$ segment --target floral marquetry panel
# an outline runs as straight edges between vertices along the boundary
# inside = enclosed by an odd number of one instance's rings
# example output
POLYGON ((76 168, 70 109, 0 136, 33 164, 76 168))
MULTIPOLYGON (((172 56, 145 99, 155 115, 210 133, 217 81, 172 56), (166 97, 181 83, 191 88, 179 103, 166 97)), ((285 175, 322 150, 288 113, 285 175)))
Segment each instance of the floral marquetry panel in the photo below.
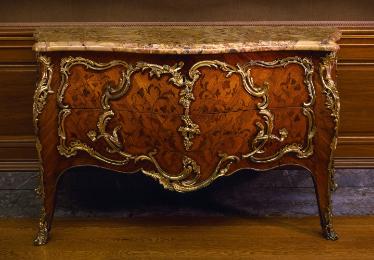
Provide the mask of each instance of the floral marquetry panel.
MULTIPOLYGON (((132 75, 131 82, 131 87, 126 94, 126 103, 121 100, 113 100, 112 105, 113 109, 131 111, 135 112, 176 113, 183 114, 183 107, 178 106, 179 94, 178 89, 168 82, 170 77, 164 76, 161 78, 152 78, 146 73, 137 72, 132 75)), ((69 86, 64 95, 64 103, 68 104, 71 108, 101 108, 101 97, 104 93, 107 87, 112 86, 119 86, 124 67, 120 66, 114 66, 103 71, 99 71, 87 69, 84 65, 76 65, 70 69, 70 74, 67 82, 69 86)))
POLYGON ((175 177, 180 173, 176 169, 186 155, 192 159, 200 169, 199 179, 196 179, 196 184, 210 178, 219 164, 220 153, 226 154, 240 159, 264 163, 276 161, 289 152, 295 152, 305 157, 311 155, 315 124, 314 112, 310 109, 315 98, 315 89, 310 76, 313 71, 313 61, 305 58, 289 57, 269 62, 257 61, 234 65, 217 60, 206 60, 198 62, 185 70, 187 75, 182 72, 183 62, 172 66, 140 62, 133 64, 128 63, 124 60, 114 60, 104 63, 80 57, 69 57, 62 60, 62 82, 58 90, 58 98, 61 109, 58 122, 60 141, 59 150, 61 155, 68 157, 74 156, 77 151, 85 151, 95 158, 103 162, 126 165, 131 161, 138 162, 139 167, 131 170, 140 170, 143 164, 136 158, 153 152, 154 164, 175 177), (173 160, 168 161, 171 157, 165 153, 173 154, 173 160), (288 145, 294 149, 288 150, 288 145))
MULTIPOLYGON (((59 177, 66 169, 84 165, 91 165, 126 173, 142 173, 156 180, 166 189, 181 192, 194 191, 208 186, 218 178, 230 175, 241 169, 268 170, 279 166, 296 165, 309 169, 315 182, 324 237, 336 240, 331 221, 330 191, 335 187, 332 157, 336 144, 340 105, 335 80, 336 61, 335 57, 337 32, 332 33, 332 29, 317 32, 313 29, 300 29, 299 34, 312 33, 310 40, 306 34, 298 41, 283 34, 280 29, 266 41, 263 34, 259 34, 260 28, 252 28, 255 38, 251 38, 250 28, 219 28, 216 35, 220 43, 215 44, 208 34, 206 41, 197 40, 197 45, 190 42, 192 38, 206 32, 206 28, 194 28, 183 46, 180 41, 186 28, 177 26, 162 40, 155 31, 143 39, 149 41, 147 46, 133 38, 110 37, 116 29, 109 30, 98 38, 109 40, 104 42, 45 42, 49 36, 55 41, 60 39, 42 30, 43 40, 34 46, 39 55, 41 73, 34 99, 34 120, 42 168, 40 193, 45 201, 36 244, 42 244, 46 241, 54 207, 56 184, 59 177), (236 42, 230 42, 229 34, 248 29, 241 37, 232 37, 236 42)), ((100 30, 88 31, 86 37, 96 35, 100 30)), ((123 28, 117 32, 130 33, 123 28)), ((138 31, 145 34, 148 29, 138 31)), ((69 32, 67 28, 60 36, 69 32)))

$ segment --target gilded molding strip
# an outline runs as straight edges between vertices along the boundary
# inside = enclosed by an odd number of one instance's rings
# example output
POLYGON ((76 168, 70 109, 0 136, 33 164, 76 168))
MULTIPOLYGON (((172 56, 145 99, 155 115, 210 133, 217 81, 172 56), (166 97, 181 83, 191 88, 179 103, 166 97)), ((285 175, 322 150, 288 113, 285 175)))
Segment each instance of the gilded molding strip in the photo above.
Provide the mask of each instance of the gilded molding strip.
POLYGON ((202 182, 198 183, 200 175, 200 167, 194 160, 186 156, 183 160, 183 170, 177 174, 168 174, 160 166, 153 155, 158 154, 156 149, 146 155, 132 155, 123 151, 124 142, 119 140, 119 127, 115 128, 110 135, 106 130, 108 123, 114 115, 110 105, 110 101, 123 97, 129 89, 131 84, 131 76, 136 72, 148 72, 150 77, 155 76, 159 78, 163 75, 170 75, 169 81, 181 89, 179 102, 184 108, 184 113, 181 117, 185 125, 177 129, 183 134, 185 149, 189 150, 192 144, 191 138, 200 133, 198 125, 194 124, 189 115, 190 104, 194 100, 193 88, 202 73, 198 70, 203 67, 209 67, 221 70, 229 77, 233 74, 237 74, 241 77, 244 89, 252 96, 263 98, 257 105, 259 112, 265 123, 257 122, 258 132, 251 145, 249 154, 241 155, 242 159, 248 158, 254 162, 265 163, 277 160, 287 153, 293 152, 300 158, 305 158, 313 154, 312 140, 315 133, 314 116, 312 108, 315 100, 315 90, 312 82, 313 64, 308 58, 290 57, 269 62, 261 61, 252 61, 242 66, 233 66, 217 60, 207 60, 198 62, 191 67, 188 72, 189 78, 182 76, 180 71, 183 65, 182 61, 174 66, 152 64, 141 62, 132 65, 120 60, 115 60, 108 63, 99 63, 80 57, 68 57, 61 60, 61 75, 62 79, 57 98, 60 109, 59 116, 59 128, 60 144, 57 148, 62 156, 69 157, 76 155, 79 150, 85 151, 93 157, 106 163, 117 165, 126 165, 131 159, 135 162, 146 160, 153 164, 157 171, 151 171, 140 169, 143 173, 156 179, 167 189, 184 192, 198 189, 207 186, 217 178, 226 174, 233 162, 241 160, 237 155, 218 154, 220 160, 211 176, 202 182), (269 86, 265 81, 262 87, 256 87, 251 76, 250 68, 254 66, 260 66, 268 68, 283 67, 289 64, 297 64, 304 68, 305 74, 304 82, 307 88, 310 100, 303 103, 303 113, 308 119, 308 133, 305 147, 300 144, 288 144, 272 156, 264 157, 258 157, 254 156, 264 152, 264 147, 268 140, 284 141, 289 133, 286 129, 279 129, 279 136, 273 134, 274 116, 268 108, 269 101, 268 94, 269 86), (108 145, 107 152, 119 154, 123 159, 111 159, 101 154, 85 143, 75 139, 66 144, 66 131, 64 125, 64 121, 71 112, 69 106, 63 103, 64 94, 69 84, 68 79, 70 68, 76 65, 82 65, 89 69, 101 71, 117 66, 124 67, 118 87, 108 86, 102 96, 101 101, 103 112, 100 116, 97 125, 97 130, 90 130, 87 135, 93 143, 102 137, 108 145))
POLYGON ((38 62, 42 65, 41 78, 37 85, 34 95, 33 100, 33 120, 34 128, 36 139, 36 148, 39 160, 40 169, 39 178, 39 186, 35 190, 41 199, 42 203, 40 217, 37 234, 34 240, 34 245, 43 245, 47 243, 48 237, 48 224, 47 222, 44 204, 45 193, 44 192, 44 182, 43 178, 44 172, 41 154, 42 146, 39 139, 39 128, 38 124, 39 120, 39 116, 42 112, 45 106, 47 101, 48 95, 54 93, 50 87, 53 69, 50 58, 45 56, 38 56, 38 62))

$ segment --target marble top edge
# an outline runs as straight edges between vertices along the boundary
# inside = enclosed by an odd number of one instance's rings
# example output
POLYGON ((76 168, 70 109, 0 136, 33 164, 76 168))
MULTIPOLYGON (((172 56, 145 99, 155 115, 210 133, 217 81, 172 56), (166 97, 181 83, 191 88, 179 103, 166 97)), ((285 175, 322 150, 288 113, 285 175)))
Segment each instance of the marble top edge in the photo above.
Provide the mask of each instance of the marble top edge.
POLYGON ((190 54, 246 52, 266 50, 308 50, 335 51, 339 48, 335 41, 340 40, 341 34, 336 28, 330 27, 279 26, 275 27, 262 26, 170 26, 154 25, 154 26, 108 27, 81 27, 51 28, 38 28, 35 34, 36 42, 33 49, 38 52, 61 51, 116 51, 140 53, 190 54))

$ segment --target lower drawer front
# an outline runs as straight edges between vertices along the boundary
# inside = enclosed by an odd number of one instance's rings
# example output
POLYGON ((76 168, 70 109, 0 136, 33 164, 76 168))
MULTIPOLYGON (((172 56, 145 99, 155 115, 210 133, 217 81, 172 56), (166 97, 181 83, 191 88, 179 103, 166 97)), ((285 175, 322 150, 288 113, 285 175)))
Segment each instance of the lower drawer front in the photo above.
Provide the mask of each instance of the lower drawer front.
MULTIPOLYGON (((304 149, 308 144, 308 130, 310 126, 309 118, 303 113, 303 109, 298 107, 291 108, 279 108, 270 110, 272 117, 260 114, 258 110, 239 111, 226 113, 206 114, 195 114, 190 117, 198 127, 200 132, 191 139, 192 144, 190 150, 186 151, 183 134, 180 130, 183 125, 182 115, 163 113, 140 113, 128 111, 105 111, 97 109, 73 109, 62 118, 59 123, 60 141, 60 153, 66 155, 81 150, 99 160, 109 163, 115 163, 123 161, 126 156, 133 156, 131 160, 138 156, 152 154, 158 165, 166 172, 176 175, 183 169, 183 161, 186 156, 196 162, 199 167, 203 178, 207 178, 215 169, 220 160, 220 154, 234 155, 240 159, 249 162, 253 159, 269 158, 277 162, 276 155, 288 145, 297 144, 304 149), (266 136, 270 131, 271 137, 266 136), (60 136, 66 136, 65 140, 60 136)), ((138 160, 139 167, 143 164, 138 160)))

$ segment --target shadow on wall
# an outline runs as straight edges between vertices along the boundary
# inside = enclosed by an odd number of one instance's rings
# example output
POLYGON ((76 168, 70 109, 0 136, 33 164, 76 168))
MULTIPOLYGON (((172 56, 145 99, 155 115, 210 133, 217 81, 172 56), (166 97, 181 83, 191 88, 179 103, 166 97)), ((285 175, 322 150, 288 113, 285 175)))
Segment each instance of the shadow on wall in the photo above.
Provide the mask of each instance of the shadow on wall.
POLYGON ((245 170, 228 177, 218 179, 206 188, 193 192, 181 193, 164 190, 162 186, 152 179, 141 174, 119 174, 104 171, 92 167, 71 169, 61 181, 61 186, 70 187, 62 192, 69 194, 73 215, 100 214, 107 215, 113 213, 121 216, 174 215, 269 215, 281 215, 285 213, 294 215, 317 214, 316 206, 314 201, 313 184, 308 172, 302 170, 290 177, 287 171, 277 171, 265 173, 257 173, 253 171, 245 170), (293 197, 297 198, 299 205, 295 204, 293 197), (277 179, 273 177, 279 175, 277 179))
MULTIPOLYGON (((194 192, 186 193, 178 193, 165 190, 158 182, 142 174, 126 174, 116 173, 92 167, 82 167, 68 170, 61 178, 59 183, 56 217, 80 216, 87 217, 175 216, 263 216, 272 215, 293 216, 314 215, 318 213, 312 180, 308 170, 274 170, 266 172, 258 172, 245 170, 228 177, 220 178, 208 187, 194 192)), ((334 215, 363 215, 374 214, 374 169, 360 170, 341 169, 337 170, 336 177, 339 188, 333 196, 334 215)), ((38 217, 41 202, 36 196, 33 189, 37 184, 38 174, 34 172, 24 173, 14 173, 0 174, 0 217, 38 217)))

